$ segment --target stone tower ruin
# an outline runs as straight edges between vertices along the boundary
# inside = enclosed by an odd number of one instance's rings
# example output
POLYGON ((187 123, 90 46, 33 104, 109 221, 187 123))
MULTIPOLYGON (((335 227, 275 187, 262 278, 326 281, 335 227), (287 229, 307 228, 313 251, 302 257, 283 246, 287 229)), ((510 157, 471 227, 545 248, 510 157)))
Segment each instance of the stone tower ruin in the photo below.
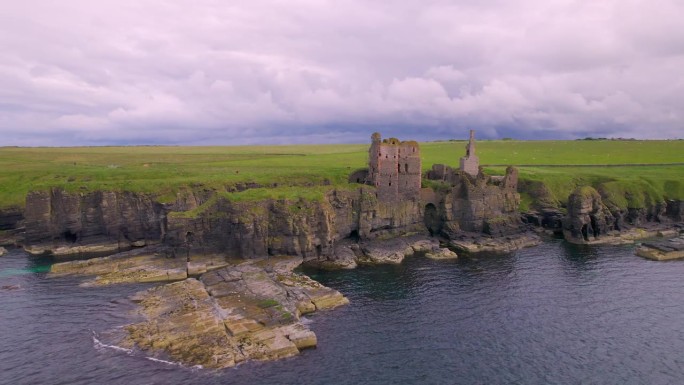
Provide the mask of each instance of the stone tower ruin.
POLYGON ((470 129, 470 136, 469 141, 466 147, 466 156, 460 158, 460 170, 465 172, 470 175, 476 177, 479 173, 479 158, 475 154, 475 136, 474 138, 475 131, 470 129))
POLYGON ((375 133, 371 137, 372 141, 369 151, 369 157, 368 182, 377 188, 378 199, 384 201, 414 200, 419 198, 421 186, 421 162, 419 144, 414 141, 407 141, 403 142, 393 138, 382 140, 380 133, 375 133))

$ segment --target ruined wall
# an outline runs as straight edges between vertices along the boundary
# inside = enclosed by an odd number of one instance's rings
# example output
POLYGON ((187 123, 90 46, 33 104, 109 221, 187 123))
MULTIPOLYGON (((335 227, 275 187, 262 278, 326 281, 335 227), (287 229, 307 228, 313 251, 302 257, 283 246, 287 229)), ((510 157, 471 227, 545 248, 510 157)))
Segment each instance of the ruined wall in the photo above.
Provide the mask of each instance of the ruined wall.
POLYGON ((460 170, 472 176, 477 176, 479 173, 479 159, 476 155, 475 139, 474 135, 475 131, 470 129, 470 138, 468 143, 466 146, 466 155, 460 158, 460 170))
POLYGON ((504 235, 520 231, 521 222, 518 207, 521 199, 517 192, 518 172, 514 167, 508 167, 505 176, 498 178, 489 177, 481 173, 474 177, 462 171, 453 169, 444 165, 433 165, 432 169, 427 174, 428 179, 442 182, 446 185, 442 206, 444 218, 443 230, 447 236, 454 237, 458 231, 475 232, 482 232, 492 235, 504 235))

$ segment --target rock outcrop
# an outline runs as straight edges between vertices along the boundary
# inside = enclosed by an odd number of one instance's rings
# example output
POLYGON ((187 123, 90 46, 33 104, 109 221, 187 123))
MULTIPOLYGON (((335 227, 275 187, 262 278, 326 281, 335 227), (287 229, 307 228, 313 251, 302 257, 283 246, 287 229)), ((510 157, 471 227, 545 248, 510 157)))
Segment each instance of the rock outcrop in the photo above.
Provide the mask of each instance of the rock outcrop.
POLYGON ((86 281, 84 286, 97 286, 122 283, 158 282, 182 280, 192 276, 198 276, 209 271, 228 266, 231 262, 221 255, 173 255, 173 251, 162 248, 145 248, 116 254, 112 256, 58 263, 52 265, 50 271, 52 277, 71 275, 80 276, 95 276, 92 280, 86 281))
POLYGON ((18 207, 14 206, 9 206, 11 207, 0 208, 0 231, 12 230, 16 229, 20 227, 20 223, 24 218, 22 209, 18 207))
POLYGON ((133 299, 139 304, 139 311, 145 320, 125 327, 126 336, 118 343, 125 347, 137 348, 155 357, 162 357, 190 366, 200 365, 207 368, 221 368, 230 367, 247 360, 272 360, 296 355, 303 349, 317 345, 316 335, 300 320, 302 314, 334 308, 349 302, 339 292, 325 287, 305 276, 293 273, 292 269, 302 262, 302 258, 278 258, 269 260, 250 261, 204 274, 200 279, 190 279, 153 288, 137 294, 133 299))
POLYGON ((658 235, 661 231, 672 228, 673 222, 679 220, 676 201, 670 201, 667 206, 662 202, 651 202, 644 207, 622 209, 607 199, 597 190, 589 186, 584 186, 576 189, 568 198, 567 214, 562 221, 564 238, 571 243, 584 244, 594 244, 607 243, 611 244, 630 243, 636 240, 658 235))
POLYGON ((668 200, 666 203, 666 215, 674 221, 677 222, 684 222, 684 201, 678 200, 668 200))
POLYGON ((451 250, 447 248, 437 248, 435 249, 430 251, 425 254, 426 257, 432 259, 442 260, 447 259, 455 259, 459 256, 456 253, 451 250))
POLYGON ((449 247, 458 251, 471 254, 476 253, 508 253, 520 249, 535 246, 542 242, 541 238, 535 234, 527 233, 523 233, 502 237, 483 236, 479 234, 472 234, 464 234, 455 239, 450 240, 448 244, 449 247))
POLYGON ((660 261, 667 260, 680 259, 684 258, 684 237, 680 237, 659 241, 645 242, 635 250, 637 255, 648 259, 660 261))
POLYGON ((568 242, 582 244, 590 243, 596 240, 601 236, 606 234, 614 228, 615 219, 609 210, 603 203, 600 194, 593 188, 589 186, 585 186, 575 190, 568 198, 567 211, 567 215, 563 221, 563 231, 564 237, 568 242))

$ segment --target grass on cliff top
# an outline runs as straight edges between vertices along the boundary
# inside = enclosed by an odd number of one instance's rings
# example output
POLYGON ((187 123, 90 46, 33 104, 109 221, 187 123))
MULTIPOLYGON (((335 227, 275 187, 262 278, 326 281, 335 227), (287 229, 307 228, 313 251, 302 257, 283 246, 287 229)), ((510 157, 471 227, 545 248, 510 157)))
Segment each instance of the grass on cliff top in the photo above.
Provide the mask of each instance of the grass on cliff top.
MULTIPOLYGON (((578 187, 585 186, 593 186, 612 204, 621 209, 632 208, 642 208, 652 203, 661 202, 665 199, 684 199, 684 166, 644 166, 634 167, 627 166, 623 167, 519 167, 519 178, 522 184, 533 186, 535 181, 542 185, 548 190, 552 201, 563 203, 567 201, 568 195, 578 187)), ((530 208, 533 200, 538 200, 538 196, 532 197, 535 187, 520 189, 522 193, 521 211, 525 211, 530 208)), ((505 171, 505 167, 489 167, 484 170, 491 174, 501 174, 505 171)))
MULTIPOLYGON (((161 200, 172 200, 178 190, 184 187, 202 186, 225 192, 240 184, 253 183, 276 188, 252 189, 231 195, 236 200, 252 200, 266 198, 299 198, 320 197, 320 189, 306 186, 326 184, 335 187, 348 188, 347 177, 354 170, 366 167, 369 143, 343 145, 242 146, 224 147, 89 147, 63 148, 0 148, 0 208, 15 205, 23 206, 27 191, 60 187, 70 191, 106 190, 151 192, 159 195, 161 200)), ((589 184, 616 182, 618 191, 623 184, 639 186, 644 183, 652 185, 656 192, 672 198, 684 199, 681 182, 684 178, 684 166, 620 167, 545 167, 565 165, 616 164, 651 164, 684 162, 684 141, 478 141, 477 152, 482 164, 532 165, 520 168, 522 179, 542 180, 559 200, 565 200, 572 187, 585 182, 589 184)), ((427 170, 436 162, 456 167, 465 150, 465 141, 421 143, 423 169, 427 170)), ((492 171, 502 173, 503 167, 493 167, 492 171)))

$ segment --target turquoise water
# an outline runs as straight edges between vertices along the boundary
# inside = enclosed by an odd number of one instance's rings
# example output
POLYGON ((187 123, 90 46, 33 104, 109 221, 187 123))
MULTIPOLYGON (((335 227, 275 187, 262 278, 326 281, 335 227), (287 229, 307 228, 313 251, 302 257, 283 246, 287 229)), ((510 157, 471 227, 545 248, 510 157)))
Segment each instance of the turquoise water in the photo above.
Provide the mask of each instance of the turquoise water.
POLYGON ((46 261, 34 261, 17 251, 0 259, 0 285, 17 287, 0 292, 0 384, 166 384, 197 383, 220 384, 505 384, 681 384, 684 378, 684 261, 652 262, 633 256, 633 246, 578 247, 555 241, 507 255, 464 258, 454 261, 435 261, 415 256, 399 266, 370 267, 338 272, 305 271, 317 280, 346 294, 352 302, 349 306, 309 317, 310 326, 318 335, 319 347, 290 359, 269 363, 255 362, 220 371, 192 369, 146 359, 143 355, 98 344, 98 334, 126 323, 131 305, 122 298, 150 285, 128 285, 104 288, 80 288, 77 279, 47 279, 40 270, 46 261))

